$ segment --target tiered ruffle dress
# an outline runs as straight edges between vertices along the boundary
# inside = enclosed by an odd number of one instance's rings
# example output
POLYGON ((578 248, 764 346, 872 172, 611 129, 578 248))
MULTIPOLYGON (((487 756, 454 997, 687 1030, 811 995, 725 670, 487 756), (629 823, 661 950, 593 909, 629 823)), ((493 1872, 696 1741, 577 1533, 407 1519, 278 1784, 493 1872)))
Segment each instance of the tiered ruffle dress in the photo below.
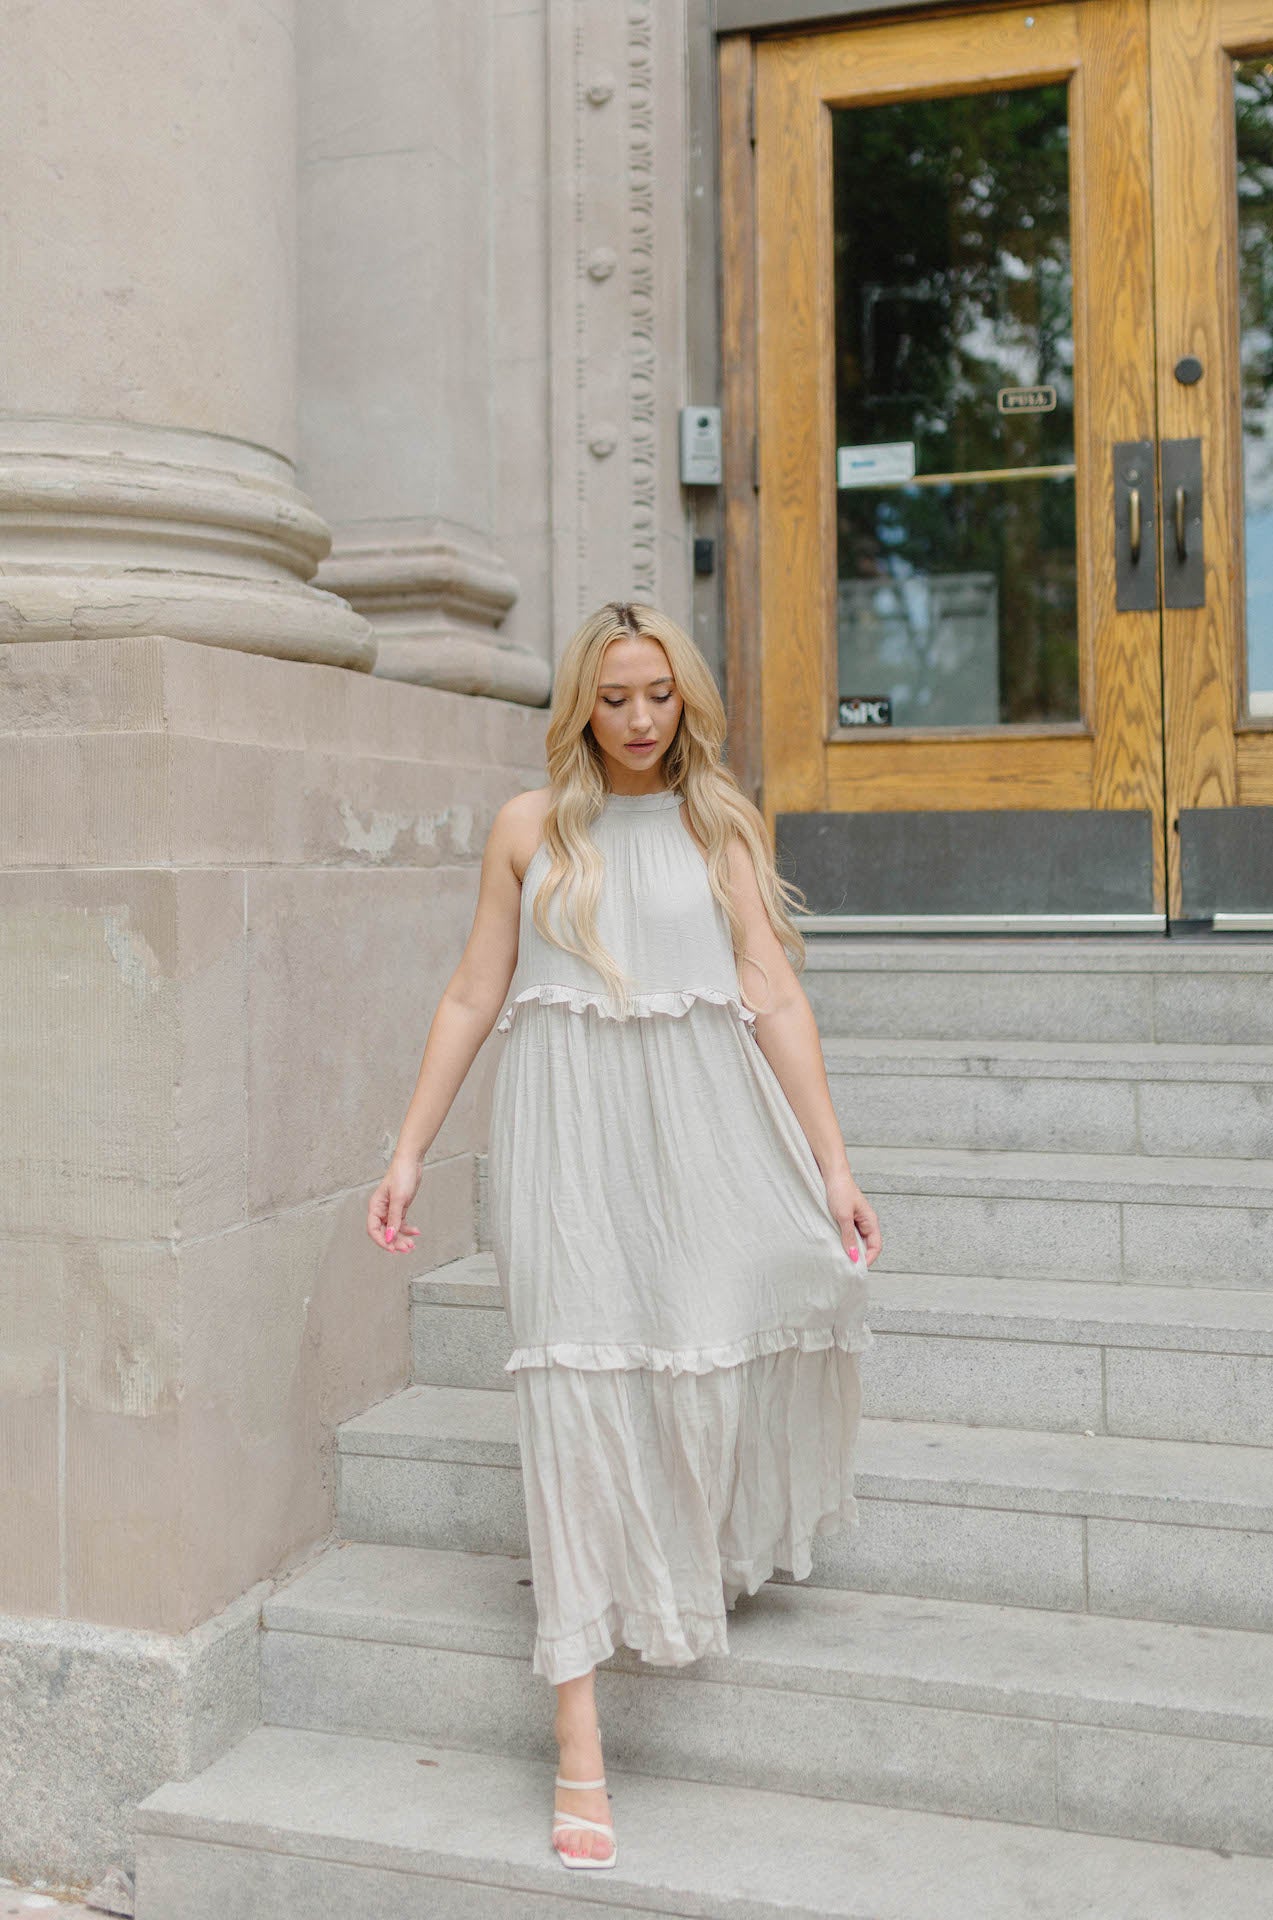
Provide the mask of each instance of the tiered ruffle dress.
POLYGON ((550 857, 541 842, 523 876, 518 964, 497 1029, 508 1034, 495 1076, 488 1166, 492 1249, 515 1349, 505 1364, 513 1378, 537 1620, 532 1668, 555 1684, 584 1673, 622 1642, 650 1661, 675 1666, 727 1648, 726 1611, 780 1567, 802 1580, 812 1571, 811 1537, 859 1524, 852 1477, 861 1406, 857 1355, 869 1347, 865 1251, 849 1260, 812 1149, 755 1034, 755 1014, 743 1004, 728 924, 673 790, 610 796, 589 830, 606 863, 596 933, 634 984, 632 1010, 624 1016, 594 968, 538 935, 530 910, 550 857))

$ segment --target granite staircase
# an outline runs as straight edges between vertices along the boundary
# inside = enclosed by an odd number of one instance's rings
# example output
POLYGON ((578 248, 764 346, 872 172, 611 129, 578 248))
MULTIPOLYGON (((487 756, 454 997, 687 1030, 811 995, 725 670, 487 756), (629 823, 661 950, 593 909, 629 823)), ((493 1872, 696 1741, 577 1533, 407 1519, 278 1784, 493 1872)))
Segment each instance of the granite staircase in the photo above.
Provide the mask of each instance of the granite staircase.
POLYGON ((887 1252, 874 1269, 857 1480, 861 1529, 817 1543, 809 1582, 778 1574, 730 1615, 730 1652, 675 1671, 620 1648, 596 1675, 620 1855, 611 1873, 567 1876, 550 1851, 553 1692, 529 1667, 534 1617, 504 1319, 489 1253, 458 1261, 411 1283, 413 1384, 339 1429, 339 1544, 277 1590, 262 1610, 262 1724, 202 1774, 154 1792, 137 1810, 137 1920, 262 1920, 357 1913, 366 1920, 687 1915, 752 1920, 1253 1920, 1273 1915, 1273 943, 1249 941, 894 941, 812 941, 807 975, 852 1168, 882 1217, 887 1252))

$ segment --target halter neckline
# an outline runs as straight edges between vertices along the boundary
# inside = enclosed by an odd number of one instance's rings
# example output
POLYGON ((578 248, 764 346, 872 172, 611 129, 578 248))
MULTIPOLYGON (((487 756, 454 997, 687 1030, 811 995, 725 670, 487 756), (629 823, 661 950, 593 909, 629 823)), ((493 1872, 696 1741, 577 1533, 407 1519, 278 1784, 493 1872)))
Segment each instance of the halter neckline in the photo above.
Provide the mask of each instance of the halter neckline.
POLYGON ((639 794, 625 794, 609 791, 604 806, 626 812, 669 807, 682 804, 683 796, 677 789, 667 788, 639 794))

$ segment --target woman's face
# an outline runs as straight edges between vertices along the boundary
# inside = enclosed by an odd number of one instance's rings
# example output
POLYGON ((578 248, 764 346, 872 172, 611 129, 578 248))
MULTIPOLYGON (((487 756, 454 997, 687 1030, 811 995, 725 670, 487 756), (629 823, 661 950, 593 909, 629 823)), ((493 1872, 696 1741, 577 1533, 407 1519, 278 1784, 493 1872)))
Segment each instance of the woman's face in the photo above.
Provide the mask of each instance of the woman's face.
POLYGON ((659 789, 667 784, 661 762, 677 730, 683 706, 666 653, 658 642, 645 636, 616 638, 605 650, 596 702, 591 717, 592 730, 604 757, 611 785, 617 791, 634 792, 659 789))

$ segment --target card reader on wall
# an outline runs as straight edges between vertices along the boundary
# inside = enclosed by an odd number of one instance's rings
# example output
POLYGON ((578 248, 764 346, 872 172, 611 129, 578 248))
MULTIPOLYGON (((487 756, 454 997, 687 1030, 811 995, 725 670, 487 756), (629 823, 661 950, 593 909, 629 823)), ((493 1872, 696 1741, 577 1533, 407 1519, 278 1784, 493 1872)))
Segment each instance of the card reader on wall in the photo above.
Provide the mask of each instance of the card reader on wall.
POLYGON ((721 409, 714 406, 680 408, 680 477, 682 485, 720 485, 722 478, 721 409))

